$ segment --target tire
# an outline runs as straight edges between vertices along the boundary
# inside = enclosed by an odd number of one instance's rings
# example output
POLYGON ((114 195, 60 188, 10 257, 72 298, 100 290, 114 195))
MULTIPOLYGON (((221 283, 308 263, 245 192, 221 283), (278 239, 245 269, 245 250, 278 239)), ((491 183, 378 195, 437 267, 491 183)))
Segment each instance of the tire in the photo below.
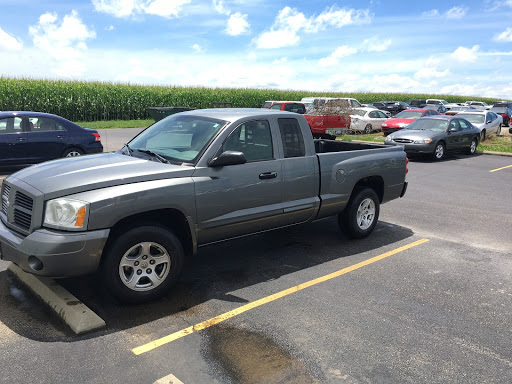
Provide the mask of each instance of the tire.
POLYGON ((164 295, 177 280, 183 268, 184 252, 181 242, 172 232, 162 227, 150 225, 146 225, 128 230, 117 237, 108 247, 102 267, 102 277, 111 294, 122 302, 132 304, 149 302, 164 295))
POLYGON ((74 157, 83 155, 84 153, 81 149, 77 148, 68 148, 63 152, 62 157, 74 157))
POLYGON ((440 161, 438 160, 442 160, 445 154, 445 144, 442 142, 438 142, 435 147, 434 150, 433 154, 432 154, 434 159, 440 161))
POLYGON ((367 237, 374 229, 378 221, 380 206, 379 198, 374 190, 370 188, 366 188, 355 190, 354 191, 345 210, 338 215, 338 223, 342 231, 351 238, 361 239, 367 237))
POLYGON ((485 140, 487 136, 486 133, 486 130, 482 130, 481 134, 480 135, 480 142, 486 141, 485 140))
POLYGON ((476 151, 477 146, 478 144, 478 140, 475 138, 474 138, 471 143, 467 151, 467 152, 469 155, 473 155, 476 151))
POLYGON ((363 130, 363 134, 370 134, 372 130, 372 128, 371 124, 367 124, 363 130))
POLYGON ((500 124, 496 132, 496 136, 500 136, 501 135, 501 131, 502 125, 500 124))

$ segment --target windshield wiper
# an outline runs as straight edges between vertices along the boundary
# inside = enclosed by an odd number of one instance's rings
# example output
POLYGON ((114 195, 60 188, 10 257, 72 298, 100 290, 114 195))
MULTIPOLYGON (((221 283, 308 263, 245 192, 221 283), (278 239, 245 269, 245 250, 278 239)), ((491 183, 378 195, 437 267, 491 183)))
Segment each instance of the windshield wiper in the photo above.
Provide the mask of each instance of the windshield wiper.
POLYGON ((140 152, 147 154, 156 158, 161 162, 164 163, 170 163, 170 161, 166 159, 166 158, 159 154, 151 151, 152 150, 136 149, 139 153, 140 152))

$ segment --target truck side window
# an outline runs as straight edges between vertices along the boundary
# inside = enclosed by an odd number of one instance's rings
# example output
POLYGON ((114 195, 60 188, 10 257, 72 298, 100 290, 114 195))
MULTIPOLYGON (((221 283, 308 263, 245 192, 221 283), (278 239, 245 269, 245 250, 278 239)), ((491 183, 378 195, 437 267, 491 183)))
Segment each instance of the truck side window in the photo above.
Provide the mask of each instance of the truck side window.
POLYGON ((227 150, 243 152, 248 162, 270 160, 274 159, 271 133, 268 121, 264 120, 259 120, 257 121, 249 121, 238 126, 230 135, 223 144, 222 151, 229 151, 227 150))
POLYGON ((298 157, 305 156, 305 147, 303 138, 299 123, 296 119, 290 118, 285 118, 287 119, 279 118, 278 123, 279 127, 284 149, 284 158, 298 157))

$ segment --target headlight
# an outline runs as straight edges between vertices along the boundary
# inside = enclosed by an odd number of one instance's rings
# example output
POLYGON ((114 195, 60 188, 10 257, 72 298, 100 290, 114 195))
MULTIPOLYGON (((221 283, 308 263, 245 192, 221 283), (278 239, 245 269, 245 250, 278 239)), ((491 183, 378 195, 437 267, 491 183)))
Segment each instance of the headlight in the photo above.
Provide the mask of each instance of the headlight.
POLYGON ((409 125, 408 123, 400 123, 397 125, 401 128, 403 128, 409 125))
POLYGON ((81 230, 86 228, 88 215, 88 203, 76 200, 64 198, 49 200, 46 204, 44 223, 45 226, 60 229, 68 229, 81 230))
POLYGON ((392 141, 392 138, 389 134, 387 137, 386 135, 385 142, 389 142, 392 141))
POLYGON ((382 126, 383 127, 387 127, 387 123, 383 123, 382 126))
POLYGON ((432 142, 432 139, 428 138, 430 139, 426 139, 416 140, 413 142, 416 144, 427 144, 432 142))

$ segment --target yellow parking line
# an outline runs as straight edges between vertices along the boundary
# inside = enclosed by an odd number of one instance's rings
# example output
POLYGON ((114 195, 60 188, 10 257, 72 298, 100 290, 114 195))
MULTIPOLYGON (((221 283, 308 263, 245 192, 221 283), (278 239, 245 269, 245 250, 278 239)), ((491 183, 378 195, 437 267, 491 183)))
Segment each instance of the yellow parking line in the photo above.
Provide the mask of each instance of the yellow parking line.
POLYGON ((139 355, 145 353, 188 335, 207 328, 241 314, 245 312, 273 301, 304 289, 340 276, 358 269, 385 258, 396 254, 411 248, 429 241, 428 239, 422 239, 372 258, 335 272, 318 278, 260 299, 242 306, 238 308, 215 317, 192 326, 133 349, 131 350, 135 355, 139 355))
POLYGON ((489 171, 490 172, 494 172, 504 169, 512 167, 512 165, 507 166, 503 167, 489 171))

